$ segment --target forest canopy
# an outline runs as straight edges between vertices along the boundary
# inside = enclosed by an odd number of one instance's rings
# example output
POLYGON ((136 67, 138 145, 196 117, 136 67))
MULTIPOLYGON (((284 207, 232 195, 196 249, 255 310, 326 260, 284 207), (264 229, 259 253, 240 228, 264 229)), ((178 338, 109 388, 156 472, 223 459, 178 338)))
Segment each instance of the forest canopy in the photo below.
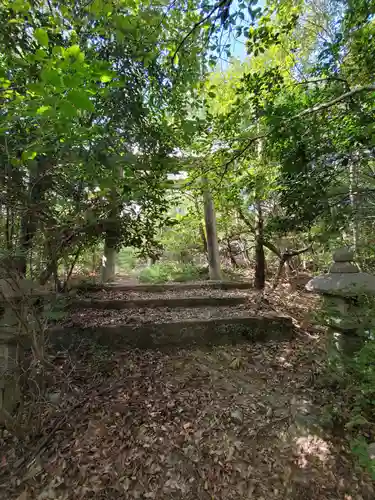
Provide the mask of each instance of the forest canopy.
MULTIPOLYGON (((253 234, 259 248, 281 237, 298 238, 302 246, 314 239, 327 247, 339 241, 351 244, 365 260, 364 246, 372 232, 373 178, 374 2, 357 1, 301 0, 258 2, 114 1, 73 2, 43 1, 27 2, 15 0, 1 2, 0 62, 2 187, 3 251, 16 255, 17 266, 23 274, 31 273, 42 282, 48 280, 62 261, 104 241, 106 257, 111 260, 120 246, 134 246, 147 256, 160 246, 161 229, 177 222, 170 218, 174 203, 189 204, 185 196, 195 197, 194 210, 202 206, 202 176, 209 180, 221 225, 234 216, 253 234), (188 179, 179 186, 179 202, 169 174, 188 169, 188 179)), ((199 230, 200 214, 194 227, 199 230)))

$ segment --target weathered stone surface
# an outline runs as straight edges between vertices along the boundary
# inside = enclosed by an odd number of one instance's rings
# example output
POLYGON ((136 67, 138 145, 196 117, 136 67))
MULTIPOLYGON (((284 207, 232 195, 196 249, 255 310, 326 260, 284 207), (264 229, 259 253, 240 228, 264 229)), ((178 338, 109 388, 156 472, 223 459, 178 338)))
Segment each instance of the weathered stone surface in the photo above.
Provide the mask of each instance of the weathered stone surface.
POLYGON ((375 295, 375 277, 367 273, 360 272, 356 273, 349 273, 345 274, 341 273, 329 273, 325 275, 318 276, 314 278, 307 283, 306 288, 309 291, 325 294, 347 297, 356 297, 365 294, 375 295))
POLYGON ((144 308, 169 307, 169 308, 184 307, 219 306, 227 306, 238 305, 246 303, 247 299, 246 297, 217 297, 204 296, 200 297, 176 297, 156 298, 121 300, 116 299, 110 300, 95 300, 91 299, 77 300, 73 300, 68 306, 73 309, 78 309, 82 308, 87 309, 112 309, 119 310, 123 309, 144 308))
POLYGON ((368 453, 370 460, 375 460, 375 442, 368 444, 368 453))
POLYGON ((11 413, 20 399, 20 390, 18 380, 18 361, 20 354, 20 347, 15 342, 14 337, 10 339, 8 337, 8 342, 4 342, 4 335, 2 340, 0 338, 0 409, 4 409, 9 413, 11 413))
POLYGON ((31 295, 35 292, 37 292, 37 288, 35 283, 31 280, 27 279, 8 278, 0 279, 0 294, 1 300, 4 296, 5 300, 9 299, 13 299, 22 298, 31 295))
MULTIPOLYGON (((11 375, 7 376, 0 376, 0 410, 2 409, 9 413, 13 412, 13 411, 20 400, 21 395, 18 380, 11 375)), ((0 412, 0 424, 2 423, 1 410, 0 412)))
POLYGON ((17 345, 12 344, 10 343, 6 343, 0 342, 0 374, 11 371, 15 369, 17 365, 17 345))
POLYGON ((358 273, 360 272, 358 267, 350 262, 334 262, 330 269, 329 273, 358 273))
POLYGON ((351 357, 363 347, 365 340, 362 336, 358 335, 355 330, 350 331, 350 330, 343 331, 331 329, 328 331, 329 339, 328 351, 330 359, 332 359, 338 356, 341 358, 343 357, 351 357))
POLYGON ((247 289, 252 289, 253 285, 252 282, 213 281, 208 280, 206 281, 198 282, 176 283, 156 284, 134 285, 121 284, 121 282, 108 284, 92 284, 88 283, 84 284, 79 284, 74 288, 81 290, 99 291, 103 290, 110 291, 116 290, 119 291, 152 292, 156 293, 160 292, 178 290, 205 289, 219 289, 224 290, 247 289))
MULTIPOLYGON (((351 301, 344 297, 329 295, 325 295, 323 302, 323 306, 325 314, 326 325, 340 331, 345 331, 358 330, 364 323, 364 313, 361 305, 356 303, 355 301, 351 301)), ((366 325, 370 327, 370 324, 366 325)), ((368 319, 366 321, 368 324, 368 319)))
POLYGON ((293 321, 288 317, 276 316, 238 316, 231 318, 219 318, 204 320, 189 320, 171 323, 160 323, 137 325, 100 326, 91 328, 54 328, 50 333, 50 340, 57 347, 68 347, 75 341, 79 339, 87 339, 108 347, 125 347, 150 348, 173 347, 185 347, 197 345, 234 344, 250 341, 288 340, 294 337, 293 321))
POLYGON ((21 343, 21 334, 25 334, 22 327, 22 322, 19 318, 24 315, 27 307, 27 300, 32 294, 34 287, 33 282, 29 280, 18 279, 16 275, 8 279, 0 279, 0 300, 1 304, 0 325, 0 407, 10 413, 13 411, 20 398, 19 375, 19 369, 20 361, 23 355, 23 351, 21 343))
POLYGON ((357 266, 351 262, 353 259, 353 252, 347 249, 343 248, 336 250, 333 254, 333 264, 330 269, 330 272, 324 275, 318 276, 309 281, 306 285, 307 290, 319 293, 325 295, 329 295, 345 297, 358 297, 362 295, 375 295, 375 276, 366 273, 360 272, 357 266))
POLYGON ((345 362, 363 347, 367 333, 374 325, 374 320, 369 312, 369 297, 375 296, 375 276, 360 271, 355 264, 350 263, 353 259, 353 253, 346 249, 338 249, 333 255, 334 262, 328 274, 314 278, 306 285, 306 289, 323 295, 323 323, 329 327, 329 345, 328 351, 329 359, 339 361, 342 367, 346 366, 345 362))
POLYGON ((333 261, 336 262, 352 262, 354 259, 354 255, 353 251, 347 248, 340 248, 333 252, 333 261))

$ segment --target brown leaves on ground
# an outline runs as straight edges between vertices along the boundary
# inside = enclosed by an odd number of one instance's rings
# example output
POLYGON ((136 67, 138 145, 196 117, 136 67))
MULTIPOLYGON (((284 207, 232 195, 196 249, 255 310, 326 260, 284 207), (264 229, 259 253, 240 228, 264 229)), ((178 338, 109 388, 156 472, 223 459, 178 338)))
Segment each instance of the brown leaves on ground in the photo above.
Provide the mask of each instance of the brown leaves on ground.
MULTIPOLYGON (((300 328, 301 334, 292 342, 242 345, 237 347, 225 346, 206 350, 196 349, 167 352, 127 350, 112 354, 92 345, 82 345, 71 352, 60 353, 53 362, 58 366, 65 384, 57 381, 55 391, 64 386, 66 393, 44 416, 43 436, 35 433, 20 440, 7 433, 0 437, 1 460, 0 469, 0 498, 24 500, 117 500, 121 499, 194 500, 207 499, 224 500, 261 499, 290 500, 371 500, 375 495, 372 483, 355 465, 344 441, 323 431, 319 425, 319 411, 325 395, 313 385, 314 375, 320 368, 324 354, 316 334, 308 335, 300 328)), ((282 287, 274 293, 269 290, 256 302, 257 310, 272 310, 276 313, 289 314, 300 327, 314 304, 314 297, 300 292, 292 293, 282 287)))
POLYGON ((72 312, 62 324, 64 326, 89 327, 125 324, 133 325, 148 323, 157 323, 181 321, 193 319, 202 320, 225 317, 256 315, 289 315, 294 319, 297 327, 304 329, 311 328, 311 313, 317 302, 316 296, 300 291, 290 292, 288 285, 281 284, 277 290, 273 291, 269 285, 263 294, 251 289, 247 290, 217 290, 208 288, 190 289, 185 290, 177 288, 163 292, 153 292, 106 290, 90 293, 86 293, 84 297, 106 300, 126 300, 160 298, 166 299, 175 298, 201 297, 206 296, 217 298, 218 302, 217 306, 188 307, 157 307, 137 308, 118 310, 104 309, 84 309, 80 308, 72 312), (224 306, 220 304, 219 299, 224 297, 242 297, 247 300, 244 304, 233 306, 224 306))
MULTIPOLYGON (((182 499, 186 500, 213 499, 223 500, 254 499, 372 499, 374 494, 371 485, 353 465, 343 442, 326 435, 317 424, 317 395, 311 384, 311 373, 317 369, 315 342, 299 339, 292 342, 222 347, 204 351, 196 349, 165 353, 153 351, 124 351, 109 359, 112 373, 104 378, 100 387, 88 389, 95 371, 93 364, 100 367, 110 355, 103 352, 78 360, 80 396, 76 398, 76 408, 69 412, 74 400, 61 402, 58 418, 64 417, 61 427, 57 428, 42 450, 35 456, 41 437, 22 449, 27 459, 17 477, 13 476, 16 456, 5 469, 8 480, 0 492, 1 498, 16 499, 20 494, 22 500, 76 499, 182 499), (86 391, 82 379, 85 363, 87 367, 86 391)), ((53 425, 46 422, 45 435, 49 434, 53 425)))

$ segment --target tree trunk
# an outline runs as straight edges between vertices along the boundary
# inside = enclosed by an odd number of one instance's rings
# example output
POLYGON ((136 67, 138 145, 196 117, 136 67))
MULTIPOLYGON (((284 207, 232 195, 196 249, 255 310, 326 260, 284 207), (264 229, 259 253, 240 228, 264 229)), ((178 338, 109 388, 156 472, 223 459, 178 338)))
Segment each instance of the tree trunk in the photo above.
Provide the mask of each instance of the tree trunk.
POLYGON ((210 279, 215 280, 221 280, 220 257, 216 226, 216 218, 213 200, 210 192, 207 178, 203 178, 204 189, 203 193, 204 201, 205 223, 206 227, 209 272, 210 279))
POLYGON ((48 159, 44 158, 40 158, 37 162, 37 170, 35 175, 30 175, 27 204, 24 208, 24 212, 21 218, 20 251, 21 255, 18 264, 18 271, 22 277, 26 277, 27 269, 28 256, 33 244, 34 237, 37 230, 39 213, 42 208, 47 190, 51 187, 51 179, 48 173, 48 169, 51 165, 48 159))
POLYGON ((228 253, 231 263, 233 267, 234 268, 238 268, 238 265, 236 260, 233 254, 231 245, 230 240, 231 239, 227 238, 227 247, 228 253))
MULTIPOLYGON (((116 229, 113 229, 106 232, 104 247, 104 253, 102 259, 102 270, 101 277, 103 282, 113 281, 116 274, 116 259, 118 251, 118 247, 119 235, 116 229)), ((114 220, 118 220, 120 213, 120 200, 116 188, 111 189, 111 206, 110 217, 114 220)), ((123 177, 123 171, 121 166, 117 173, 120 179, 123 177)))
POLYGON ((103 282, 113 281, 115 277, 116 273, 116 267, 117 247, 113 244, 113 240, 110 235, 106 235, 105 242, 104 250, 104 254, 102 260, 102 271, 101 278, 103 282))
POLYGON ((202 242, 203 250, 206 255, 207 255, 208 251, 207 241, 203 225, 202 223, 199 223, 199 230, 202 242))
POLYGON ((254 287, 258 290, 263 290, 265 286, 265 265, 264 242, 264 237, 263 233, 264 225, 263 217, 262 208, 260 200, 256 200, 256 216, 255 239, 255 272, 254 287))
POLYGON ((280 255, 280 259, 277 273, 274 280, 273 285, 273 289, 276 289, 282 275, 285 265, 287 265, 289 270, 293 270, 292 269, 290 265, 290 260, 294 257, 306 252, 311 249, 311 245, 307 247, 300 250, 287 250, 280 255))
POLYGON ((349 195, 352 212, 352 219, 350 224, 351 228, 352 236, 352 241, 354 253, 356 256, 358 249, 359 229, 357 209, 358 208, 357 199, 357 169, 355 164, 355 160, 349 162, 349 195))

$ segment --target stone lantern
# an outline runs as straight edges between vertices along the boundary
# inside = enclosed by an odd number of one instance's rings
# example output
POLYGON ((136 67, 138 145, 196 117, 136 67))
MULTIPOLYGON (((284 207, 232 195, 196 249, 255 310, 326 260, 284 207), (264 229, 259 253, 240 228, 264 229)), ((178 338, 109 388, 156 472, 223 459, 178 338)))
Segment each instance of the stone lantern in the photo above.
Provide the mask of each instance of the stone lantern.
POLYGON ((333 263, 328 273, 311 279, 306 286, 307 291, 315 292, 323 296, 323 307, 322 314, 324 326, 329 326, 331 346, 331 354, 335 354, 341 357, 351 356, 362 347, 365 339, 369 337, 374 322, 371 312, 371 300, 375 295, 375 276, 360 271, 357 265, 353 263, 354 257, 353 252, 345 248, 340 248, 333 253, 333 263))

